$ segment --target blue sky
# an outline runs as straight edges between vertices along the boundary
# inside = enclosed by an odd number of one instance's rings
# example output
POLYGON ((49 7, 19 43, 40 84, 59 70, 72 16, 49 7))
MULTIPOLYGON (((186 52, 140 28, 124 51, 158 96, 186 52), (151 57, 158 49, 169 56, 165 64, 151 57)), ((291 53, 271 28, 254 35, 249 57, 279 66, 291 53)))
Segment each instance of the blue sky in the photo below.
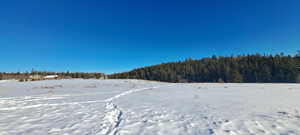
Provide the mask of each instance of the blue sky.
POLYGON ((4 72, 29 71, 33 68, 38 70, 59 71, 103 72, 108 73, 127 71, 133 68, 165 62, 182 60, 189 57, 196 58, 207 57, 213 55, 233 55, 253 53, 261 53, 272 54, 282 52, 289 54, 295 54, 300 48, 300 0, 294 0, 2 0, 0 4, 0 71, 4 72))

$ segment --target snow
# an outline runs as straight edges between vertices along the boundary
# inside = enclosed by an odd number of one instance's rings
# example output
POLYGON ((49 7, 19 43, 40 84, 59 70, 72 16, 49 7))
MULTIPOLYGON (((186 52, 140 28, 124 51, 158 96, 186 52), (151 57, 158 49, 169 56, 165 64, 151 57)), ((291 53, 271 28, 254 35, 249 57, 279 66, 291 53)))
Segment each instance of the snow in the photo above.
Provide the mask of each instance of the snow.
POLYGON ((17 81, 15 80, 0 80, 0 83, 4 83, 13 81, 17 81))
POLYGON ((184 134, 195 135, 300 135, 300 84, 226 84, 204 83, 192 83, 188 84, 180 83, 166 83, 150 81, 136 80, 87 80, 75 79, 73 80, 50 80, 30 82, 0 81, 0 135, 38 135, 42 134, 59 135, 159 135, 169 134, 170 135, 180 135, 184 134))

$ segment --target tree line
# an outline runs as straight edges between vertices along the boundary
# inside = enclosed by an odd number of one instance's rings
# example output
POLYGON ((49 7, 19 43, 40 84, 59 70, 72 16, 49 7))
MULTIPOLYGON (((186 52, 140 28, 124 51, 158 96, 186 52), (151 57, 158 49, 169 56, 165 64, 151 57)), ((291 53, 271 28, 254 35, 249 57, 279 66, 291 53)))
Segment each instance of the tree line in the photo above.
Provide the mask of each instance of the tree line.
POLYGON ((196 60, 190 59, 192 58, 182 61, 166 63, 157 65, 139 68, 128 72, 111 74, 112 75, 107 76, 112 79, 140 79, 161 81, 170 82, 216 82, 239 83, 272 83, 270 82, 279 83, 291 83, 300 82, 300 50, 297 55, 292 56, 288 55, 284 55, 283 53, 274 55, 263 55, 259 54, 247 55, 236 56, 222 57, 213 56, 208 58, 204 58, 196 60))
POLYGON ((61 79, 80 78, 84 79, 88 79, 95 78, 93 79, 105 78, 105 74, 103 73, 94 73, 76 72, 56 72, 38 71, 33 70, 30 72, 20 72, 12 73, 0 72, 0 80, 17 79, 24 79, 28 78, 33 75, 47 76, 48 75, 59 75, 57 76, 61 79))

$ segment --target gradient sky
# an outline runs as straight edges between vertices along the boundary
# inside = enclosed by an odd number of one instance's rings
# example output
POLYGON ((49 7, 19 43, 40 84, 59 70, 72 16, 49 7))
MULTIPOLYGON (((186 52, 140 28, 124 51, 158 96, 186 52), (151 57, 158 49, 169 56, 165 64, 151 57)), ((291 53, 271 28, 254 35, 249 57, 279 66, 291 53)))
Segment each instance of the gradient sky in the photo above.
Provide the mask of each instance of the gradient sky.
POLYGON ((294 0, 179 0, 53 0, 1 0, 0 5, 0 71, 4 72, 28 71, 32 69, 54 71, 65 71, 102 72, 109 73, 125 71, 138 67, 172 61, 182 60, 189 57, 196 58, 207 57, 213 55, 233 55, 253 53, 260 53, 271 54, 283 52, 287 54, 295 54, 300 48, 300 0, 294 0))

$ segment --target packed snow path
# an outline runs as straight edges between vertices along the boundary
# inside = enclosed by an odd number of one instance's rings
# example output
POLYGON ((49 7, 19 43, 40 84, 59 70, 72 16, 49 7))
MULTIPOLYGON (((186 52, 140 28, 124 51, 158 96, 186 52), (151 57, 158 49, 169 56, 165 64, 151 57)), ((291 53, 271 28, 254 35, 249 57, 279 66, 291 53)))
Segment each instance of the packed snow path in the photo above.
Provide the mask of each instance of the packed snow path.
POLYGON ((113 100, 117 99, 123 96, 129 95, 129 94, 141 91, 158 88, 159 87, 148 87, 146 88, 134 89, 126 91, 120 94, 114 96, 105 100, 105 102, 107 102, 105 106, 106 111, 105 113, 105 117, 103 121, 101 134, 110 135, 114 135, 117 133, 119 124, 120 124, 122 117, 121 117, 123 112, 119 109, 117 105, 113 103, 113 100))
POLYGON ((38 135, 42 134, 59 135, 151 135, 155 134, 162 135, 168 134, 173 135, 189 134, 190 135, 300 135, 300 84, 207 84, 203 83, 187 84, 175 84, 134 80, 55 80, 53 81, 43 81, 20 83, 22 82, 1 81, 0 86, 0 135, 38 135))

